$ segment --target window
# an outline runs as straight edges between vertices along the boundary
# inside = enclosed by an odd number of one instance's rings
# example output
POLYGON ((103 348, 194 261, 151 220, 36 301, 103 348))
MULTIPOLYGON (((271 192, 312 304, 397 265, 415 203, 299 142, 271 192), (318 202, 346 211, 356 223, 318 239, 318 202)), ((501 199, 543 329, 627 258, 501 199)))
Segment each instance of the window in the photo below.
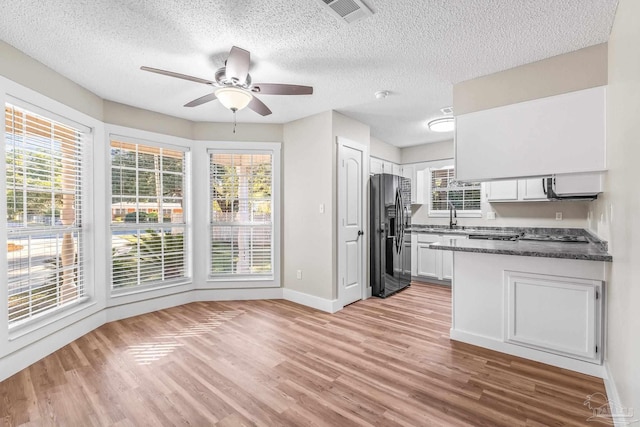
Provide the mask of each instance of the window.
POLYGON ((143 144, 111 138, 112 203, 111 208, 112 254, 112 290, 119 290, 135 287, 163 285, 183 281, 187 276, 185 244, 186 217, 185 213, 186 149, 179 147, 168 147, 143 144))
POLYGON ((242 150, 244 151, 210 150, 210 242, 210 265, 209 274, 211 278, 238 278, 259 277, 274 278, 274 224, 273 215, 274 201, 273 197, 274 179, 274 155, 272 151, 242 150))
POLYGON ((85 296, 82 219, 83 215, 83 199, 82 194, 83 152, 90 130, 80 125, 72 126, 11 104, 5 104, 5 140, 8 278, 8 316, 11 327, 42 314, 52 312, 79 300, 85 296))
POLYGON ((451 202, 456 209, 458 214, 481 214, 481 183, 463 183, 454 180, 455 172, 453 166, 430 170, 431 179, 430 206, 430 214, 436 216, 440 214, 448 214, 449 206, 451 202))

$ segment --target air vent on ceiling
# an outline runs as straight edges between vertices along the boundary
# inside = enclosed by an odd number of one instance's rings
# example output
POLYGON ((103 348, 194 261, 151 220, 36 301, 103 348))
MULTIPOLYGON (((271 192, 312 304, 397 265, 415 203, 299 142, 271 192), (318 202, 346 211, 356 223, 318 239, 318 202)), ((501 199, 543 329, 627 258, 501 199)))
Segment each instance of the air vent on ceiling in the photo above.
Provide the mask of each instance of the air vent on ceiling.
POLYGON ((349 24, 357 21, 372 15, 373 11, 360 0, 318 0, 330 10, 332 14, 340 20, 349 24))
POLYGON ((453 112, 453 108, 451 107, 445 107, 440 110, 443 114, 447 115, 451 115, 453 112))

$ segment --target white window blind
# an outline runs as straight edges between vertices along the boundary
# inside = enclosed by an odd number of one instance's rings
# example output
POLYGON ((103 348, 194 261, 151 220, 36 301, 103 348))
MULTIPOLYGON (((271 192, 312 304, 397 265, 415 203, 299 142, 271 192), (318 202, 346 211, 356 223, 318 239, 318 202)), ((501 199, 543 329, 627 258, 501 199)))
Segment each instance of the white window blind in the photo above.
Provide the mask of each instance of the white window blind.
POLYGON ((431 180, 430 212, 435 213, 448 211, 450 201, 455 207, 458 213, 477 213, 481 212, 481 183, 463 183, 455 181, 455 171, 453 167, 444 167, 446 168, 434 169, 430 169, 431 180))
POLYGON ((273 201, 272 197, 273 177, 273 156, 272 152, 210 150, 210 195, 211 219, 210 236, 211 240, 210 267, 210 277, 248 276, 255 277, 273 275, 273 201))
POLYGON ((83 214, 82 170, 83 166, 83 151, 89 131, 71 126, 11 104, 5 104, 5 147, 6 181, 8 288, 8 310, 9 324, 13 326, 33 318, 40 314, 51 312, 77 301, 85 295, 82 218, 83 214))
POLYGON ((180 147, 170 148, 123 141, 111 138, 112 199, 111 206, 112 253, 112 291, 135 287, 161 285, 167 283, 181 281, 187 276, 185 232, 187 226, 185 213, 186 149, 180 147))

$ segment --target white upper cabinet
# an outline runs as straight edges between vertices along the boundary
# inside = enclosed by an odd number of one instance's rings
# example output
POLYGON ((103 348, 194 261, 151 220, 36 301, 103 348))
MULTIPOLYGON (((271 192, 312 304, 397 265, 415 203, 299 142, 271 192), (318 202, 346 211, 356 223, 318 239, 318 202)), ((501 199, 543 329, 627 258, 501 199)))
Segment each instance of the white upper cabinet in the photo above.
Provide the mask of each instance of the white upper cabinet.
POLYGON ((455 156, 456 160, 456 178, 460 180, 481 181, 505 178, 515 178, 556 174, 602 171, 606 169, 605 160, 605 112, 606 88, 602 86, 456 116, 455 156))
POLYGON ((600 173, 584 173, 580 174, 560 175, 555 176, 553 183, 553 188, 556 194, 562 196, 577 196, 597 194, 603 191, 602 174, 600 173))
POLYGON ((370 174, 379 174, 383 173, 383 162, 382 160, 377 158, 371 157, 370 160, 370 174))
POLYGON ((486 195, 488 201, 518 201, 518 180, 508 180, 506 181, 494 181, 485 183, 486 195))
POLYGON ((533 178, 529 179, 519 180, 519 184, 521 189, 521 196, 523 200, 532 201, 547 200, 546 187, 546 178, 533 178))

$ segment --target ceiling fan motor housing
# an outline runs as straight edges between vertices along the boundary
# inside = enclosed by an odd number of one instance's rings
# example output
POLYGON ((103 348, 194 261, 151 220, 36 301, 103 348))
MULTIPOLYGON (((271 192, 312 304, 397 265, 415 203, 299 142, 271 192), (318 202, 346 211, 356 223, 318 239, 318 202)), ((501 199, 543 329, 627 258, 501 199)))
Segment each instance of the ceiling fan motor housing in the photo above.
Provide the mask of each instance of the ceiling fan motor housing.
POLYGON ((235 79, 231 78, 227 78, 226 73, 226 67, 220 67, 216 72, 214 77, 215 81, 218 85, 222 87, 227 86, 232 86, 241 88, 249 90, 251 86, 251 82, 252 82, 250 74, 247 74, 245 81, 242 85, 235 79))

